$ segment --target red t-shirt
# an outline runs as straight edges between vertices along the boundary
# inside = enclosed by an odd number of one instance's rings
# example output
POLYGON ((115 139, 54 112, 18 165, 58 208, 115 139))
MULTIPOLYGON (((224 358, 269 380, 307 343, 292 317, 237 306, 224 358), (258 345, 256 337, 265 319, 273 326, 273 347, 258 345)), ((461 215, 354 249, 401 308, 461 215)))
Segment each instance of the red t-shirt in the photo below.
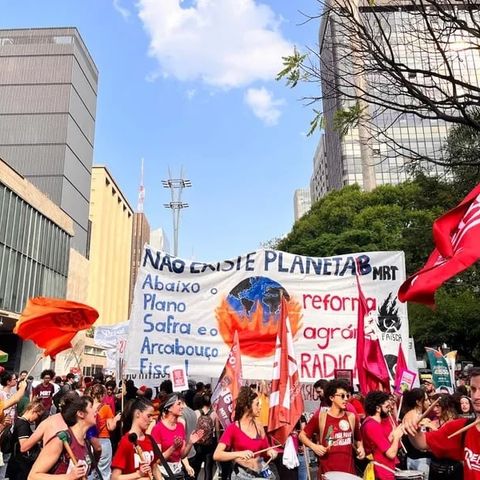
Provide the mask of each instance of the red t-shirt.
POLYGON ((468 419, 459 419, 450 421, 443 425, 440 429, 426 433, 426 441, 429 448, 437 458, 446 458, 464 462, 464 480, 480 480, 480 432, 474 426, 464 434, 460 434, 450 439, 446 438, 451 434, 463 427, 467 423, 468 419))
MULTIPOLYGON (((388 439, 387 431, 392 429, 386 429, 386 423, 382 422, 380 423, 370 417, 364 421, 361 428, 365 450, 373 454, 374 461, 383 465, 395 471, 396 458, 390 460, 384 453, 390 448, 391 443, 388 439)), ((393 473, 385 469, 375 465, 375 478, 381 480, 394 480, 395 477, 393 473)))
POLYGON ((239 451, 248 450, 255 452, 269 447, 268 437, 259 435, 255 438, 252 438, 240 429, 236 421, 228 426, 220 438, 219 443, 225 444, 230 451, 239 451))
MULTIPOLYGON (((111 466, 112 469, 116 468, 121 470, 122 474, 127 474, 134 473, 140 467, 140 458, 136 452, 133 444, 129 441, 128 437, 129 433, 127 433, 121 438, 116 452, 113 458, 111 466)), ((149 462, 152 467, 156 460, 158 459, 155 455, 152 443, 148 435, 142 439, 138 439, 137 442, 143 452, 144 459, 149 462)))
POLYGON ((39 398, 43 405, 47 413, 49 413, 51 407, 53 402, 54 389, 53 385, 49 383, 45 386, 42 381, 42 383, 33 388, 33 396, 39 398))
MULTIPOLYGON (((353 441, 354 433, 351 427, 346 411, 343 416, 338 418, 334 417, 327 413, 322 437, 319 443, 325 446, 330 446, 330 450, 324 455, 319 458, 320 467, 318 471, 321 479, 321 474, 330 471, 338 471, 355 474, 354 460, 353 455, 353 441)), ((316 430, 319 431, 319 426, 316 430)))
MULTIPOLYGON (((186 438, 185 428, 183 424, 178 421, 174 430, 168 428, 161 422, 163 421, 158 421, 151 433, 156 442, 161 446, 162 453, 171 446, 172 446, 176 437, 180 437, 184 442, 186 438)), ((177 462, 181 461, 182 456, 181 455, 182 447, 182 443, 179 448, 175 449, 167 460, 169 462, 177 462)))
MULTIPOLYGON (((306 433, 307 437, 311 439, 315 435, 319 435, 319 415, 321 411, 328 411, 330 407, 323 407, 316 410, 308 422, 304 429, 305 434, 306 433)), ((359 418, 354 408, 351 404, 347 403, 346 410, 351 413, 355 414, 356 422, 357 427, 360 423, 359 418)), ((359 438, 356 433, 355 438, 359 438)))

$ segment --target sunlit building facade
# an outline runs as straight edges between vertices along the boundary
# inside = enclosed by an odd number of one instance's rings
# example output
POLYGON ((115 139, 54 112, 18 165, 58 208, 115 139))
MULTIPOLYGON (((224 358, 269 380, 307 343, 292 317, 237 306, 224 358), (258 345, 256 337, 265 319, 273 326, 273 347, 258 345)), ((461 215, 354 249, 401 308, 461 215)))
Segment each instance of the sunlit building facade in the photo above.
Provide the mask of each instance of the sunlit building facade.
MULTIPOLYGON (((444 121, 433 119, 422 119, 412 114, 405 114, 370 105, 368 111, 374 125, 369 134, 370 147, 368 164, 373 166, 376 185, 399 183, 410 178, 412 171, 408 168, 413 158, 423 157, 440 160, 450 125, 444 121)), ((342 136, 335 127, 335 113, 355 106, 355 100, 328 95, 323 101, 324 129, 315 156, 311 183, 312 201, 316 201, 330 191, 355 183, 363 186, 361 149, 358 125, 351 128, 342 136)), ((428 88, 431 81, 427 71, 442 71, 444 67, 440 53, 426 50, 415 30, 420 23, 410 10, 400 2, 379 1, 373 4, 369 2, 360 7, 360 13, 365 19, 365 25, 376 25, 369 21, 369 16, 377 15, 388 34, 388 38, 398 60, 416 69, 425 70, 426 74, 410 74, 409 79, 417 84, 435 99, 435 88, 428 88)), ((323 95, 342 82, 342 76, 354 74, 351 64, 352 53, 345 50, 348 43, 341 21, 335 21, 335 14, 323 16, 319 37, 321 68, 321 79, 323 95)), ((480 50, 472 48, 462 48, 462 38, 452 32, 447 48, 454 75, 474 85, 480 85, 480 50)), ((372 73, 367 64, 363 78, 367 89, 387 80, 381 78, 378 73, 372 73)), ((419 160, 425 173, 442 174, 444 169, 429 162, 419 160)), ((459 16, 469 14, 460 10, 459 16)), ((352 85, 350 93, 355 89, 352 85)), ((342 87, 348 92, 348 87, 342 87)))
POLYGON ((129 314, 130 284, 133 214, 133 210, 107 168, 103 166, 93 166, 90 210, 91 232, 89 279, 88 284, 88 304, 97 309, 100 315, 95 325, 114 325, 128 320, 129 314))

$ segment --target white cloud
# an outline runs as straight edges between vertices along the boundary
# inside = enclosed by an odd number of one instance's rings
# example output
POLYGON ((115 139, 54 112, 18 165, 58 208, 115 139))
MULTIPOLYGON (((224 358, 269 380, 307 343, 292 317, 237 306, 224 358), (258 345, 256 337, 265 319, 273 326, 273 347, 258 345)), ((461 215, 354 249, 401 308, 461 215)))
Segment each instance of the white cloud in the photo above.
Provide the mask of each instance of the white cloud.
POLYGON ((277 124, 282 112, 279 107, 285 104, 285 100, 281 99, 274 100, 272 93, 263 87, 259 89, 249 88, 246 92, 244 98, 247 105, 252 109, 253 113, 267 125, 272 126, 277 124))
POLYGON ((120 4, 120 0, 113 0, 113 5, 116 11, 119 12, 124 19, 128 19, 131 15, 131 12, 120 4))
POLYGON ((163 73, 182 81, 200 80, 208 85, 227 89, 246 86, 257 80, 268 81, 272 80, 282 67, 281 57, 291 53, 293 46, 283 38, 279 29, 280 19, 269 6, 256 4, 254 0, 193 0, 190 6, 182 6, 183 0, 138 0, 139 15, 150 38, 150 54, 157 59, 163 73))

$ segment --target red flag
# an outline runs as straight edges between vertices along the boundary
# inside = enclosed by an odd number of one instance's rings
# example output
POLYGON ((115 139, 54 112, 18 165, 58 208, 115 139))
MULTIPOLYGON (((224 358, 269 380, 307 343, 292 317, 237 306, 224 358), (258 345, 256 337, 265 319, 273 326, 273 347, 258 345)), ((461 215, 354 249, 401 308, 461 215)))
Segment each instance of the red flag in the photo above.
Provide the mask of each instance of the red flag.
POLYGON ((408 366, 406 361, 401 343, 399 343, 399 347, 396 366, 395 371, 395 379, 394 381, 395 391, 400 392, 400 384, 402 379, 402 375, 405 370, 408 370, 408 366))
POLYGON ((235 402, 243 382, 241 355, 238 334, 235 330, 234 340, 224 368, 219 378, 219 380, 212 394, 211 402, 224 429, 232 422, 234 412, 235 402))
POLYGON ((303 401, 297 364, 294 351, 292 331, 288 314, 288 309, 285 297, 282 297, 281 308, 281 313, 277 333, 276 346, 271 391, 269 399, 270 406, 269 410, 268 431, 277 442, 284 444, 290 434, 298 421, 303 411, 303 401))
POLYGON ((99 315, 97 311, 88 305, 61 299, 38 297, 29 300, 13 331, 24 340, 31 340, 40 348, 44 349, 44 355, 53 357, 58 353, 71 347, 71 340, 81 330, 91 327, 99 315))
POLYGON ((436 248, 432 253, 423 268, 407 279, 400 287, 398 297, 401 302, 411 301, 433 306, 435 302, 434 297, 435 292, 444 282, 466 269, 480 258, 480 183, 465 198, 460 204, 436 220, 433 225, 433 237, 436 248))
POLYGON ((370 391, 377 390, 390 391, 390 378, 384 356, 378 339, 372 331, 367 337, 365 334, 365 318, 370 312, 368 309, 365 297, 362 291, 358 275, 356 275, 359 301, 358 308, 357 334, 356 345, 356 358, 355 365, 361 393, 365 395, 370 391))

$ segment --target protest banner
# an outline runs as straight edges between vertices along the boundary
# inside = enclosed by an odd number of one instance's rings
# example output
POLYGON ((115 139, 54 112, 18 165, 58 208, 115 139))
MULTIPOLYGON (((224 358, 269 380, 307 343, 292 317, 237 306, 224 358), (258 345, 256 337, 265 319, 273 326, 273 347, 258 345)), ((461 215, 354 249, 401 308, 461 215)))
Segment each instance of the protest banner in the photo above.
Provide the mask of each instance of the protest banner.
POLYGON ((432 374, 432 380, 434 385, 436 389, 443 387, 447 387, 448 389, 452 389, 454 385, 452 381, 449 368, 446 360, 441 352, 432 348, 425 347, 429 364, 432 374))
POLYGON ((218 378, 233 343, 234 333, 238 330, 243 366, 244 378, 271 379, 282 294, 286 299, 301 381, 312 382, 320 378, 333 378, 336 369, 354 369, 355 359, 357 315, 359 302, 355 276, 357 269, 370 313, 364 324, 378 336, 390 370, 396 362, 399 341, 408 349, 408 323, 406 306, 397 302, 397 291, 405 277, 403 252, 383 252, 357 253, 324 258, 300 256, 273 250, 261 250, 227 260, 211 263, 182 259, 154 249, 147 245, 144 250, 135 288, 126 352, 126 371, 146 384, 152 378, 155 382, 168 377, 171 365, 184 364, 189 378, 201 377, 218 378))

